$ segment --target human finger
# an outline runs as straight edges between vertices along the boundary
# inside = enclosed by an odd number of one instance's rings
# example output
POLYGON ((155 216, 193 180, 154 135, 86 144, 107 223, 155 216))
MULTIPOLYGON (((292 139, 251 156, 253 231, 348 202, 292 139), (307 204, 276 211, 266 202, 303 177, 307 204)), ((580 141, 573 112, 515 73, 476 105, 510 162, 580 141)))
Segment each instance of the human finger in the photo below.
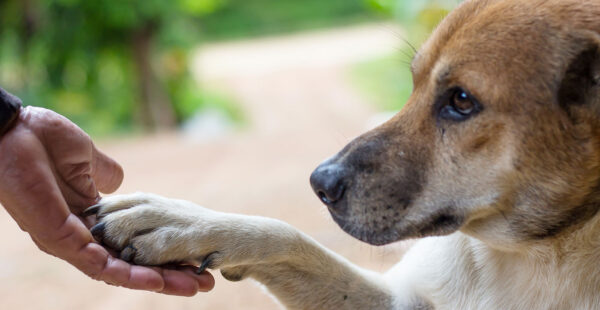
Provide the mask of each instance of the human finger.
POLYGON ((93 145, 92 146, 93 150, 92 169, 91 175, 99 191, 105 193, 111 193, 118 189, 122 182, 124 177, 124 173, 122 167, 114 160, 100 151, 93 145))
POLYGON ((206 271, 198 275, 189 270, 162 269, 158 269, 163 277, 166 285, 160 293, 171 295, 184 296, 192 296, 199 292, 208 292, 213 288, 215 283, 214 278, 211 274, 206 271))

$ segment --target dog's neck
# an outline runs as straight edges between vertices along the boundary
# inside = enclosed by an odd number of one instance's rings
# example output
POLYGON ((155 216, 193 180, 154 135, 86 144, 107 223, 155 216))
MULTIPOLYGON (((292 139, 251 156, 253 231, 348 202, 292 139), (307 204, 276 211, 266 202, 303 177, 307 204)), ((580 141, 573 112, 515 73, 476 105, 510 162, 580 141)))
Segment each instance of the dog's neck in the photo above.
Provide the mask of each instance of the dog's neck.
POLYGON ((520 292, 537 296, 537 301, 532 303, 530 308, 539 309, 591 309, 585 301, 597 300, 597 292, 593 289, 599 286, 600 272, 594 267, 600 258, 600 214, 596 214, 590 220, 568 228, 555 236, 533 241, 520 241, 509 247, 507 242, 500 245, 461 233, 467 240, 467 246, 463 250, 467 252, 469 270, 478 273, 478 278, 493 283, 488 290, 507 298, 520 292), (540 307, 544 300, 549 301, 546 306, 540 307), (572 296, 577 296, 577 301, 571 300, 572 296), (570 305, 556 307, 556 305, 570 305))
POLYGON ((600 206, 596 204, 592 206, 594 213, 586 220, 577 224, 573 225, 554 237, 540 244, 545 244, 552 245, 563 255, 587 253, 595 253, 594 258, 598 260, 600 253, 600 212, 597 212, 600 206))
POLYGON ((471 223, 467 228, 462 228, 461 232, 477 240, 491 251, 500 252, 504 255, 514 255, 518 257, 529 257, 533 259, 542 261, 564 259, 573 256, 580 257, 584 255, 594 260, 600 259, 600 212, 596 212, 600 209, 600 204, 588 205, 587 215, 565 227, 556 234, 542 238, 525 239, 514 235, 506 221, 502 215, 493 216, 484 221, 471 223))
POLYGON ((461 229, 461 232, 480 241, 491 250, 508 253, 525 254, 530 253, 537 257, 549 255, 566 255, 577 252, 586 251, 596 251, 600 254, 600 211, 600 203, 590 203, 579 207, 576 216, 567 220, 555 233, 544 236, 525 236, 513 230, 505 214, 489 214, 485 217, 471 221, 461 229))

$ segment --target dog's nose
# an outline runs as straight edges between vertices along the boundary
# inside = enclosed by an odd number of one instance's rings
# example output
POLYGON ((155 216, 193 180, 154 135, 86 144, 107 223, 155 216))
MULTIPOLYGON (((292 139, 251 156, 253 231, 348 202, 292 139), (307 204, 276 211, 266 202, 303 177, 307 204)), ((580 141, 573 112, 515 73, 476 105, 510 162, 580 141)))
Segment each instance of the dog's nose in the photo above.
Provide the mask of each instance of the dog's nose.
POLYGON ((345 175, 345 169, 339 164, 326 162, 318 166, 311 175, 310 180, 311 185, 314 191, 323 203, 327 205, 331 205, 342 199, 345 189, 344 179, 345 175))

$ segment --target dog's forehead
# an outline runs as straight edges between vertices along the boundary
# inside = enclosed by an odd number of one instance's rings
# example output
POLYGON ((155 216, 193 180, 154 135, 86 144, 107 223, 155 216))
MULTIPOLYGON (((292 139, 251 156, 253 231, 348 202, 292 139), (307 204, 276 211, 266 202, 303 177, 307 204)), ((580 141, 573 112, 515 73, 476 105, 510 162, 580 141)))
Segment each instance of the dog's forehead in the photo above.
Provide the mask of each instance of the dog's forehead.
POLYGON ((449 14, 440 24, 427 40, 423 44, 420 49, 415 55, 411 64, 411 70, 415 77, 415 81, 418 82, 419 78, 429 73, 439 59, 440 55, 448 43, 454 41, 453 38, 464 26, 469 21, 493 1, 488 1, 483 0, 479 1, 465 1, 449 14))
POLYGON ((439 84, 444 81, 451 81, 455 84, 468 84, 476 89, 484 88, 486 92, 494 90, 501 91, 502 85, 514 90, 523 89, 527 86, 541 87, 535 83, 546 83, 561 70, 560 65, 567 52, 564 48, 563 25, 556 22, 561 10, 557 9, 546 1, 487 1, 466 1, 447 17, 415 56, 411 67, 416 87, 423 85, 439 84))

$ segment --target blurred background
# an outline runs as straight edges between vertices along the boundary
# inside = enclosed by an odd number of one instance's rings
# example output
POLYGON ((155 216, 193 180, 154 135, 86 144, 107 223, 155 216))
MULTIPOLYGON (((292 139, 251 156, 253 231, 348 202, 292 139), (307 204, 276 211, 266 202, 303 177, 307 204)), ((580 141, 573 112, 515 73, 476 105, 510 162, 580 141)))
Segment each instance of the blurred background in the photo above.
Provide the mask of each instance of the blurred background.
MULTIPOLYGON (((99 147, 123 165, 126 179, 118 193, 146 191, 189 200, 220 211, 269 216, 289 222, 328 247, 364 267, 383 272, 399 259, 410 243, 406 242, 384 247, 370 247, 342 233, 310 190, 307 178, 318 163, 336 152, 354 137, 382 121, 400 109, 412 91, 409 63, 415 51, 440 20, 461 0, 112 0, 96 1, 74 0, 0 0, 0 86, 22 98, 25 104, 46 107, 63 114, 89 133, 99 147)), ((214 271, 217 282, 214 291, 189 298, 166 296, 111 287, 87 278, 69 265, 38 250, 25 233, 0 208, 0 309, 279 309, 278 304, 262 292, 260 286, 250 280, 231 284, 214 271)))

